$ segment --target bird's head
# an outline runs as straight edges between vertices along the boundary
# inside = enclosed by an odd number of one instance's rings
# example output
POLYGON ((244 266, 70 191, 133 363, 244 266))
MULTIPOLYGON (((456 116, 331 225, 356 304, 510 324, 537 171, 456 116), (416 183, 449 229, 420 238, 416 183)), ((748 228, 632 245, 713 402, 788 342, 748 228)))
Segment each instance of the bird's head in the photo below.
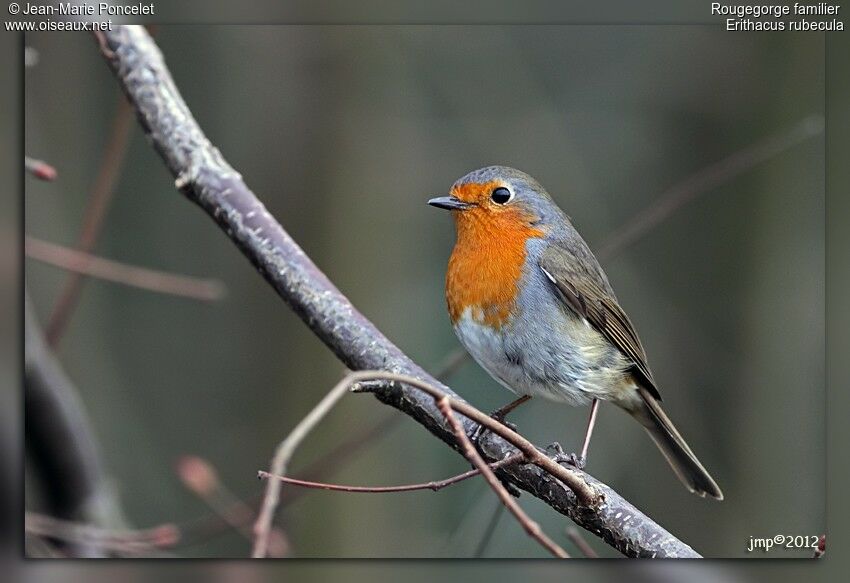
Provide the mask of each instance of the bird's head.
POLYGON ((498 239, 502 234, 526 232, 531 236, 532 232, 545 233, 565 217, 542 186, 530 176, 518 170, 503 166, 489 166, 471 172, 456 181, 451 188, 448 196, 434 198, 428 201, 431 206, 452 211, 460 235, 468 231, 478 236, 486 236, 498 239))

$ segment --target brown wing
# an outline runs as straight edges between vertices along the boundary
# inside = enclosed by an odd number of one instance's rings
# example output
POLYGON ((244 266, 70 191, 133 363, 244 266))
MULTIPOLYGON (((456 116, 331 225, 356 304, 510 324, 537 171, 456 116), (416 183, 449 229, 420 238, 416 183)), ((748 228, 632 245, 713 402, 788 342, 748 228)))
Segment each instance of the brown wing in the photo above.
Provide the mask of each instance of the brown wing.
POLYGON ((628 358, 632 361, 634 367, 633 371, 642 385, 657 399, 661 398, 646 360, 646 354, 631 322, 610 291, 606 290, 608 286, 603 274, 594 260, 595 273, 585 270, 579 271, 564 259, 564 254, 569 251, 556 248, 549 252, 546 252, 540 260, 539 265, 548 279, 552 282, 557 297, 563 301, 567 306, 601 333, 628 358))

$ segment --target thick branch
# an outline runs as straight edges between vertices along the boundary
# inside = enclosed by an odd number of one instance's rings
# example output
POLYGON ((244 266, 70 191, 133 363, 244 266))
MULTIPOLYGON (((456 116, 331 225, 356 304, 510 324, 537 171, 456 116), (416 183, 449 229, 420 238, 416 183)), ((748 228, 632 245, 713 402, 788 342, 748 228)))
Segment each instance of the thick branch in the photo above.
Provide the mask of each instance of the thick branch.
MULTIPOLYGON (((204 135, 178 91, 157 47, 141 26, 117 26, 111 31, 98 34, 100 49, 124 89, 152 143, 176 179, 176 187, 211 216, 278 293, 344 364, 353 370, 376 369, 405 374, 424 380, 457 399, 461 398, 417 366, 353 307, 287 234, 204 135)), ((628 556, 663 557, 699 557, 697 553, 648 518, 610 488, 581 472, 583 479, 605 497, 602 502, 591 507, 581 505, 571 490, 543 469, 529 464, 504 467, 497 472, 502 478, 537 497, 628 556)), ((374 393, 381 400, 408 415, 457 451, 457 442, 431 397, 423 392, 393 383, 384 386, 374 393)), ((494 459, 501 459, 517 451, 501 438, 489 435, 487 453, 494 459)), ((468 419, 462 419, 464 431, 470 436, 478 425, 468 419)))

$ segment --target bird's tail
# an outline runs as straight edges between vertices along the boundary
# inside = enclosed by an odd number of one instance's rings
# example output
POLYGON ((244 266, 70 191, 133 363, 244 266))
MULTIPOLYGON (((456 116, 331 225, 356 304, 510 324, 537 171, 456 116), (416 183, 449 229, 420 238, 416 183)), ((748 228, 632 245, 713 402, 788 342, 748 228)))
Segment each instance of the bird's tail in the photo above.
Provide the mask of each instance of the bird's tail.
POLYGON ((659 401, 643 388, 638 388, 641 398, 639 403, 630 408, 630 412, 645 428, 661 451, 676 474, 689 490, 700 496, 710 496, 719 500, 723 500, 723 494, 719 487, 700 462, 662 409, 659 401))

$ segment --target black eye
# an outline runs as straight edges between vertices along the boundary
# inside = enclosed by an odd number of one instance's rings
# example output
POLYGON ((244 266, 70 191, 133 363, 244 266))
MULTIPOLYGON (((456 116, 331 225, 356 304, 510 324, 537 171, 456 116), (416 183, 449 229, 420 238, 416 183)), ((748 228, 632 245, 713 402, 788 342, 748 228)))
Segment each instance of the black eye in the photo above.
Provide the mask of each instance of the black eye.
POLYGON ((513 194, 508 188, 502 187, 498 187, 492 191, 491 196, 491 200, 496 203, 502 205, 507 203, 513 198, 513 194))

